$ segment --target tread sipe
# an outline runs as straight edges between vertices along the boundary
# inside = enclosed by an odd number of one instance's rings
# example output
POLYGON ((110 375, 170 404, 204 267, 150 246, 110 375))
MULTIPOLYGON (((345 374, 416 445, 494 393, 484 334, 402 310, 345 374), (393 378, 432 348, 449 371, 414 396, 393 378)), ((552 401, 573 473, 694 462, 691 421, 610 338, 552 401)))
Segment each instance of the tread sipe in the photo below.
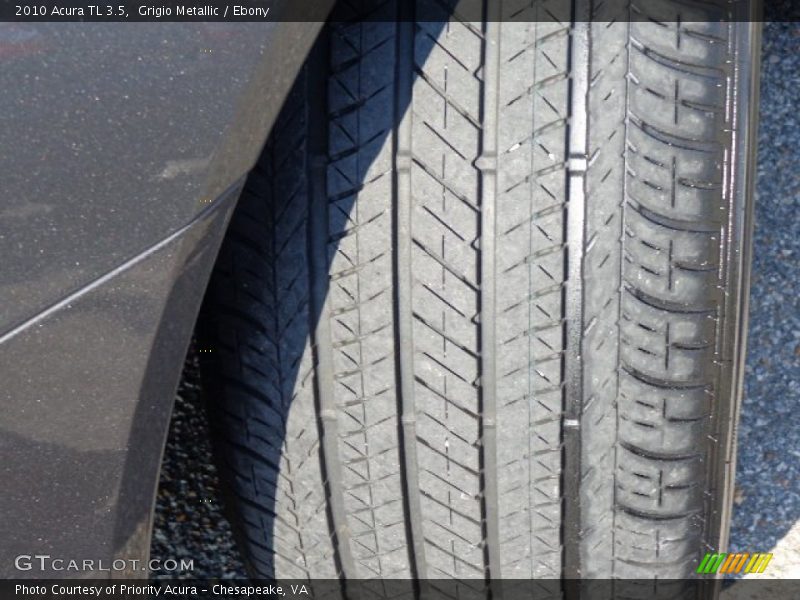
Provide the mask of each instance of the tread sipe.
POLYGON ((443 22, 415 21, 412 3, 384 3, 363 22, 356 3, 340 2, 341 18, 329 24, 299 77, 237 207, 207 294, 199 328, 206 385, 217 449, 248 568, 257 576, 295 579, 374 578, 474 579, 469 588, 478 594, 494 578, 682 578, 692 574, 702 553, 726 547, 745 323, 750 216, 749 195, 756 27, 743 19, 748 2, 575 2, 487 2, 484 23, 442 13, 443 22))

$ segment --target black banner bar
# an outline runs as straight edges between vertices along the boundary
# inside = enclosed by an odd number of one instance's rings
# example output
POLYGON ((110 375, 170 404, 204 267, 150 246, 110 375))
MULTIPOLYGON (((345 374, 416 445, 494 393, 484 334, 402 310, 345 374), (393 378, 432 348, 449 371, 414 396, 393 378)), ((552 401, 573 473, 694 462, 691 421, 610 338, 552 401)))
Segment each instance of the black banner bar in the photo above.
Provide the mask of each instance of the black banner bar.
MULTIPOLYGON (((312 600, 356 598, 363 600, 390 598, 413 600, 419 595, 420 585, 425 583, 425 600, 488 600, 501 589, 504 600, 547 600, 559 598, 562 582, 557 580, 363 580, 348 581, 330 580, 291 581, 217 580, 83 580, 79 579, 49 580, 0 580, 0 599, 54 600, 83 600, 89 598, 116 600, 149 600, 154 598, 209 599, 267 598, 277 600, 312 600)), ((703 591, 714 579, 684 580, 578 580, 587 597, 608 600, 660 600, 705 597, 703 591)), ((774 600, 796 598, 797 582, 793 580, 747 579, 729 583, 722 591, 719 600, 733 600, 768 597, 774 600)))
MULTIPOLYGON (((0 0, 0 22, 278 22, 282 21, 317 22, 326 20, 332 2, 328 0, 207 0, 166 1, 149 0, 0 0)), ((484 0, 354 0, 361 15, 367 13, 372 21, 396 21, 398 14, 414 14, 416 21, 438 21, 449 14, 463 21, 495 20, 525 22, 551 19, 536 1, 504 2, 501 15, 487 15, 484 0), (397 10, 399 1, 415 6, 413 11, 397 10)), ((753 20, 760 10, 752 11, 750 6, 762 3, 757 0, 688 0, 678 3, 659 0, 604 0, 602 15, 616 14, 607 5, 617 3, 625 19, 661 22, 723 21, 728 22, 753 20)), ((763 15, 755 18, 766 21, 800 21, 800 2, 763 0, 763 15)), ((341 2, 329 17, 334 21, 348 22, 347 3, 341 2)))

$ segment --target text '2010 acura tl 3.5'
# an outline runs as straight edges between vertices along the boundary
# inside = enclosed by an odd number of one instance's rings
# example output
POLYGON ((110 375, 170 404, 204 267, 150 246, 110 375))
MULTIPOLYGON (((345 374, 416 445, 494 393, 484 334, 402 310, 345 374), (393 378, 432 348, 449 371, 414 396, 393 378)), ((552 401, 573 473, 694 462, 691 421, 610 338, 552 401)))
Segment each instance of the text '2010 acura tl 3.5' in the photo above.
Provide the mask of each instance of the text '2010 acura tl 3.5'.
POLYGON ((451 9, 435 1, 342 2, 310 3, 307 21, 155 23, 21 23, 0 25, 1 142, 0 301, 0 577, 62 576, 46 568, 19 569, 14 557, 37 554, 105 560, 147 561, 155 489, 174 395, 189 340, 195 334, 217 461, 227 492, 227 508, 250 573, 254 578, 682 579, 693 574, 703 553, 727 548, 746 320, 759 30, 750 0, 697 2, 485 1, 451 9))

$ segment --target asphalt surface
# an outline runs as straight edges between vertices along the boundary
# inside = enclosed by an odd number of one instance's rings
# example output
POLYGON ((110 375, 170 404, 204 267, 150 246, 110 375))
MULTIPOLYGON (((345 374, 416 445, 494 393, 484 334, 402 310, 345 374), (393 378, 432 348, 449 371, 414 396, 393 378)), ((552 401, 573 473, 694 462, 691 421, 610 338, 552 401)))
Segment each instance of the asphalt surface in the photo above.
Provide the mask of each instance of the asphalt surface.
MULTIPOLYGON (((800 23, 766 23, 763 40, 755 241, 750 313, 750 333, 743 410, 739 431, 737 481, 730 545, 731 551, 776 551, 770 571, 773 576, 800 577, 800 455, 800 233, 800 39, 800 23)), ((157 501, 155 527, 151 552, 153 558, 194 558, 194 571, 178 576, 226 579, 246 576, 229 527, 221 509, 216 472, 211 459, 195 361, 190 354, 176 402, 157 501)))
MULTIPOLYGON (((800 519, 800 373, 800 197, 800 42, 800 23, 766 23, 763 31, 759 145, 757 175, 755 244, 752 276, 748 354, 745 376, 745 395, 739 433, 736 493, 730 547, 742 551, 768 551, 787 535, 800 519)), ((794 542, 776 554, 776 559, 787 560, 786 552, 800 552, 800 532, 794 531, 794 542)))

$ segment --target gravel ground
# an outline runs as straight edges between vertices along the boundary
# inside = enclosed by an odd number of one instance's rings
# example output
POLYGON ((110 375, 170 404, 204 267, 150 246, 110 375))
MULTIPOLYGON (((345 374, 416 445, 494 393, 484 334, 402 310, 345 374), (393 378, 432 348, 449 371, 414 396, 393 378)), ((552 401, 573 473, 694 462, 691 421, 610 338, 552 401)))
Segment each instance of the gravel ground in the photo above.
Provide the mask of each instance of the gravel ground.
POLYGON ((757 184, 755 245, 751 294, 749 347, 745 378, 745 397, 739 434, 736 496, 731 535, 731 548, 740 551, 769 551, 783 538, 789 538, 776 553, 768 572, 787 574, 792 562, 797 570, 800 547, 800 529, 789 535, 791 528, 800 521, 800 365, 800 213, 800 121, 797 101, 800 97, 800 23, 767 23, 763 37, 761 103, 757 184))
POLYGON ((166 449, 156 504, 154 529, 151 547, 152 559, 185 558, 194 560, 194 571, 177 574, 164 573, 164 579, 185 578, 220 579, 245 578, 246 574, 234 542, 230 527, 222 512, 217 472, 212 460, 206 416, 201 399, 197 361, 192 349, 185 365, 183 377, 178 391, 166 449))
MULTIPOLYGON (((755 244, 750 315, 750 336, 743 411, 739 437, 737 484, 730 548, 736 551, 775 551, 768 573, 775 577, 800 577, 800 411, 796 409, 800 395, 800 216, 800 126, 797 100, 800 96, 800 23, 767 23, 764 28, 755 244)), ((216 473, 211 464, 206 422, 200 400, 196 364, 191 357, 178 393, 157 501, 152 553, 154 558, 180 557, 193 558, 195 570, 184 577, 221 578, 246 576, 228 524, 221 512, 216 473)))

